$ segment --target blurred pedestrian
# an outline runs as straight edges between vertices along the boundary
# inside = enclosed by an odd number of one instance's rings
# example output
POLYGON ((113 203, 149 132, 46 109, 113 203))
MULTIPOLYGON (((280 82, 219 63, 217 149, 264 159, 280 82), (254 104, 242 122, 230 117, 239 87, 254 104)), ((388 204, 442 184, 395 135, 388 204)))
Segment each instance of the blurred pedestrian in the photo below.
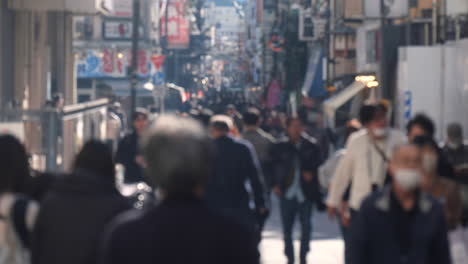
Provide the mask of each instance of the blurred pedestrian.
POLYGON ((451 162, 454 167, 455 171, 456 180, 462 183, 468 184, 468 146, 464 142, 463 127, 458 123, 452 123, 447 128, 447 139, 443 151, 448 160, 451 162))
POLYGON ((417 146, 421 148, 422 160, 422 164, 424 175, 422 189, 440 201, 443 206, 447 224, 449 231, 452 231, 459 227, 461 223, 462 207, 459 189, 456 182, 447 179, 438 174, 437 165, 438 167, 438 153, 439 149, 437 143, 432 138, 421 136, 414 139, 413 143, 417 146))
POLYGON ((416 137, 421 136, 426 136, 432 138, 434 138, 436 129, 434 123, 431 119, 431 118, 424 114, 417 114, 416 116, 411 119, 408 123, 406 129, 407 127, 408 138, 411 143, 416 137))
POLYGON ((448 126, 447 131, 447 140, 445 145, 443 149, 445 156, 454 167, 455 171, 455 180, 460 183, 460 187, 463 204, 463 215, 462 220, 465 227, 468 227, 468 146, 464 142, 463 129, 461 125, 457 123, 453 123, 448 126))
MULTIPOLYGON (((414 118, 410 120, 407 126, 408 137, 411 143, 419 136, 425 136, 430 138, 435 139, 435 135, 436 129, 435 125, 431 118, 424 114, 417 114, 414 118)), ((437 174, 452 180, 456 179, 455 178, 455 173, 454 169, 452 165, 444 154, 442 150, 438 146, 438 159, 437 174)))
POLYGON ((329 191, 328 204, 328 213, 331 218, 335 216, 346 192, 347 188, 351 185, 349 202, 351 221, 355 213, 359 211, 362 200, 374 191, 381 189, 389 180, 387 173, 387 163, 393 149, 400 144, 407 142, 406 136, 402 133, 388 127, 387 108, 380 104, 369 104, 362 107, 360 111, 360 121, 365 128, 353 134, 348 140, 346 148, 346 155, 344 155, 337 168, 329 191))
POLYGON ((87 142, 75 159, 73 172, 61 179, 56 183, 43 201, 34 232, 32 252, 32 264, 43 264, 65 263, 70 264, 97 263, 97 250, 100 238, 106 225, 117 215, 126 210, 130 209, 130 203, 123 198, 117 190, 115 183, 115 165, 113 161, 111 152, 106 144, 95 141, 87 142))
POLYGON ((244 131, 243 130, 243 125, 242 116, 238 111, 235 105, 233 104, 229 104, 226 108, 226 115, 230 117, 233 121, 235 126, 238 130, 240 132, 244 131))
POLYGON ((214 140, 215 155, 214 164, 214 172, 207 185, 207 193, 206 198, 209 205, 215 209, 243 224, 254 232, 259 233, 258 227, 257 216, 266 215, 268 212, 266 204, 266 195, 262 171, 256 154, 251 144, 245 141, 229 136, 229 132, 233 126, 232 121, 228 116, 214 116, 211 121, 210 130, 211 135, 214 140), (251 201, 250 197, 253 197, 255 208, 253 212, 250 206, 251 201), (251 196, 245 184, 249 183, 251 190, 251 196))
POLYGON ((0 187, 0 264, 25 264, 29 263, 29 250, 31 242, 30 238, 39 208, 36 203, 24 195, 26 186, 30 176, 30 171, 27 153, 24 146, 13 136, 9 135, 0 135, 0 166, 1 170, 0 187))
POLYGON ((318 169, 322 162, 319 148, 315 140, 304 133, 304 128, 302 122, 299 118, 289 118, 286 123, 287 131, 287 136, 278 142, 275 147, 274 154, 275 175, 273 185, 273 190, 280 199, 281 215, 285 248, 285 254, 288 259, 288 263, 293 264, 295 259, 293 243, 293 227, 297 214, 299 217, 302 230, 300 253, 300 263, 305 264, 307 261, 307 256, 310 249, 310 243, 312 228, 311 220, 313 203, 321 202, 317 194, 319 190, 318 175, 318 169))
POLYGON ((131 212, 119 218, 111 228, 106 238, 101 264, 151 264, 155 263, 170 264, 202 263, 207 264, 240 264, 257 264, 259 254, 252 233, 232 220, 209 209, 204 200, 205 188, 210 176, 213 164, 213 156, 211 144, 205 129, 198 123, 190 119, 180 118, 172 116, 162 116, 157 121, 144 142, 143 154, 148 165, 147 171, 150 182, 158 187, 161 195, 161 204, 145 212, 131 212))
MULTIPOLYGON (((349 198, 350 186, 348 186, 347 190, 343 198, 341 205, 338 206, 338 211, 340 219, 339 223, 341 228, 343 239, 345 243, 345 263, 350 263, 349 249, 350 245, 349 240, 349 224, 350 220, 349 203, 349 198)), ((346 154, 346 149, 340 149, 327 161, 326 161, 324 165, 320 167, 319 172, 319 180, 322 187, 323 188, 328 191, 331 183, 335 175, 336 169, 339 163, 346 154)), ((345 143, 351 135, 361 129, 361 123, 355 119, 349 121, 346 126, 345 143)))
POLYGON ((389 172, 392 177, 392 183, 381 191, 375 192, 363 201, 359 214, 351 223, 351 262, 358 264, 399 264, 414 263, 437 264, 451 264, 451 259, 447 234, 447 229, 442 206, 435 199, 421 191, 422 171, 421 172, 422 160, 421 150, 417 146, 411 145, 401 145, 396 148, 389 163, 389 172))
MULTIPOLYGON (((259 159, 265 182, 265 190, 267 194, 267 198, 269 201, 272 185, 273 169, 273 165, 272 154, 273 148, 276 141, 275 138, 261 129, 260 126, 262 122, 261 114, 259 110, 255 108, 251 108, 243 115, 244 127, 244 132, 241 137, 251 143, 254 148, 258 158, 259 159)), ((265 217, 260 220, 260 227, 262 231, 264 225, 267 218, 265 217)))
POLYGON ((125 175, 124 179, 125 183, 136 183, 140 182, 145 181, 143 170, 141 162, 142 159, 139 148, 139 141, 147 129, 148 125, 149 114, 146 110, 142 109, 138 109, 132 117, 133 125, 133 132, 122 139, 119 144, 115 159, 116 163, 124 165, 125 171, 125 175))
POLYGON ((272 179, 272 167, 272 153, 273 147, 276 142, 275 138, 260 128, 262 122, 262 118, 259 110, 254 108, 250 108, 243 116, 244 126, 244 131, 241 137, 251 143, 255 150, 261 165, 266 185, 268 189, 271 189, 272 179))

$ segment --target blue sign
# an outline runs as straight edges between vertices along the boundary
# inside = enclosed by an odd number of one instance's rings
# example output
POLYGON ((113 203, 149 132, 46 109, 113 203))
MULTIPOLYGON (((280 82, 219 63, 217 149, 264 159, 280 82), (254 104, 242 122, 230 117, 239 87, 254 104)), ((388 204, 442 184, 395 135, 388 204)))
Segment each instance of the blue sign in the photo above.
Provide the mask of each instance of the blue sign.
POLYGON ((410 91, 406 91, 404 94, 404 112, 405 120, 408 121, 411 119, 412 113, 412 92, 410 91))
POLYGON ((152 81, 154 85, 159 86, 164 85, 165 81, 165 76, 163 72, 159 71, 155 73, 152 77, 152 81))

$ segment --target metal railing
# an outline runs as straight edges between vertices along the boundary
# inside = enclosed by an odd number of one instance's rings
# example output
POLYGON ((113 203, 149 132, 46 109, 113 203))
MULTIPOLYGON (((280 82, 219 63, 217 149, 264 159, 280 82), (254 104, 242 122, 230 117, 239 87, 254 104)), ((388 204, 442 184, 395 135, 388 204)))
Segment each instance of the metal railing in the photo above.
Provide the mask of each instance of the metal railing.
POLYGON ((11 122, 22 123, 24 130, 24 143, 31 157, 32 167, 37 170, 58 171, 69 170, 75 155, 86 141, 90 139, 96 139, 104 141, 108 140, 111 135, 108 135, 107 127, 108 119, 108 107, 109 101, 104 99, 86 103, 66 106, 62 109, 29 110, 11 109, 5 109, 0 112, 0 123, 11 122))

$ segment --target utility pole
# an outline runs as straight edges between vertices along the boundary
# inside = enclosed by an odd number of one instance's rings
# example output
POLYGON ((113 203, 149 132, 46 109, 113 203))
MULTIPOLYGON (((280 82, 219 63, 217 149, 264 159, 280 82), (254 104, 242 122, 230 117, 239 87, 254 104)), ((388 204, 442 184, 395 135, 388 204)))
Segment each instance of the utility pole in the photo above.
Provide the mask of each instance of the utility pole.
MULTIPOLYGON (((140 0, 133 0, 133 16, 132 47, 132 55, 131 78, 131 114, 130 118, 133 118, 137 106, 136 91, 138 83, 138 67, 139 47, 138 49, 139 41, 140 9, 140 0)), ((129 125, 132 126, 132 122, 129 122, 129 125)))
POLYGON ((391 96, 387 86, 386 60, 385 53, 385 38, 386 22, 385 5, 384 0, 380 0, 380 21, 381 25, 380 32, 380 46, 379 44, 380 52, 380 86, 381 96, 386 99, 390 99, 391 96))

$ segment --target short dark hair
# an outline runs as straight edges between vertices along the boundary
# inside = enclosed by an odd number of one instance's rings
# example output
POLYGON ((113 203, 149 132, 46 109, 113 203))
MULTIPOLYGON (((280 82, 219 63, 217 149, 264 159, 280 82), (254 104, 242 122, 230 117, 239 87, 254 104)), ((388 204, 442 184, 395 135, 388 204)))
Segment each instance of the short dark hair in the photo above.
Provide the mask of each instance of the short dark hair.
POLYGON ((245 112, 243 116, 243 120, 246 125, 252 126, 257 125, 261 118, 261 115, 259 110, 255 108, 250 108, 245 112))
POLYGON ((106 179, 114 181, 115 171, 115 164, 113 160, 112 153, 108 145, 96 140, 91 140, 86 143, 75 159, 74 166, 73 166, 75 170, 82 169, 97 174, 98 176, 105 177, 106 179))
POLYGON ((361 107, 359 113, 359 121, 360 121, 362 125, 366 126, 368 124, 372 121, 373 121, 378 110, 376 105, 372 104, 368 104, 361 107))
POLYGON ((298 121, 302 124, 303 123, 301 119, 300 118, 296 116, 291 116, 293 117, 288 117, 286 121, 286 127, 289 128, 292 124, 293 122, 298 121))
POLYGON ((427 133, 426 135, 432 138, 434 137, 435 133, 435 127, 434 123, 431 118, 424 114, 417 114, 407 125, 407 132, 410 133, 410 132, 414 126, 420 126, 427 133))
POLYGON ((223 115, 215 115, 217 116, 213 116, 210 121, 210 127, 214 129, 215 130, 222 132, 229 132, 231 128, 233 125, 232 120, 230 123, 231 118, 227 116, 223 115))
POLYGON ((135 121, 141 117, 146 118, 144 119, 148 119, 149 115, 148 111, 144 110, 146 109, 141 108, 137 108, 133 114, 132 117, 132 121, 135 121))
POLYGON ((2 167, 0 181, 0 193, 9 192, 16 192, 20 193, 24 192, 26 185, 30 178, 30 170, 27 151, 22 143, 15 137, 11 135, 0 135, 0 169, 2 167))

